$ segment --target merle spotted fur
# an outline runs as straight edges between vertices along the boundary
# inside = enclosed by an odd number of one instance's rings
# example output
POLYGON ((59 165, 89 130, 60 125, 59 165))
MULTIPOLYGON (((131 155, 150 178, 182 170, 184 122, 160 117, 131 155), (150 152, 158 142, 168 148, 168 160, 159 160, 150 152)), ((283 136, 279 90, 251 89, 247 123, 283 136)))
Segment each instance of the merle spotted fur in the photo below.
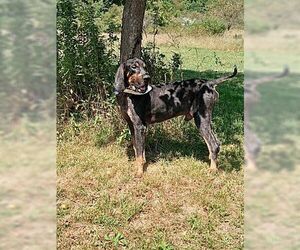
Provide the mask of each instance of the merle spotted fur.
POLYGON ((125 93, 124 90, 128 89, 132 89, 139 93, 146 92, 147 88, 150 83, 150 78, 147 72, 145 63, 139 59, 136 58, 128 60, 120 65, 116 74, 115 81, 115 87, 117 95, 117 101, 120 107, 122 115, 127 122, 132 136, 132 140, 136 158, 137 176, 142 176, 146 162, 145 155, 145 141, 147 125, 160 122, 179 116, 185 116, 185 120, 189 120, 193 119, 201 135, 204 139, 209 150, 212 170, 217 168, 217 156, 220 150, 220 143, 213 132, 211 124, 212 120, 212 113, 214 105, 217 102, 219 95, 215 88, 219 84, 235 76, 237 72, 236 66, 232 75, 221 77, 215 80, 195 79, 180 81, 164 85, 153 86, 152 91, 143 95, 138 95, 125 93))

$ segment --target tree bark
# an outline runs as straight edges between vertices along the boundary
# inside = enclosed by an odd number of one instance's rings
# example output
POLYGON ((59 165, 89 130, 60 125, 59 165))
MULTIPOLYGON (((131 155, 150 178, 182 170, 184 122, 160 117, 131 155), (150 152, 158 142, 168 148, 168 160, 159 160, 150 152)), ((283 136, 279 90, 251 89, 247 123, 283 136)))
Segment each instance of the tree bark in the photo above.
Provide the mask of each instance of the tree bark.
POLYGON ((126 0, 124 6, 122 21, 121 43, 120 60, 121 63, 127 61, 125 60, 135 57, 141 58, 141 50, 142 34, 144 14, 145 14, 146 0, 126 0))

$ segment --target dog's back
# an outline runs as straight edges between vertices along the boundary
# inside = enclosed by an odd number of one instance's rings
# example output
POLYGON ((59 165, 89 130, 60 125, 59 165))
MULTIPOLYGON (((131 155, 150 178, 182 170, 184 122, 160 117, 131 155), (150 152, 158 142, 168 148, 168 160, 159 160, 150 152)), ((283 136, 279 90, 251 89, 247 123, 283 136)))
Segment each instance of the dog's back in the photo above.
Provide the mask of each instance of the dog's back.
POLYGON ((148 94, 144 96, 132 96, 131 98, 135 104, 135 106, 139 106, 140 112, 146 122, 150 124, 152 123, 161 122, 176 116, 184 115, 186 120, 192 119, 194 114, 202 109, 212 108, 218 98, 218 94, 214 87, 206 83, 209 81, 202 79, 191 79, 164 85, 153 86, 153 90, 148 94))

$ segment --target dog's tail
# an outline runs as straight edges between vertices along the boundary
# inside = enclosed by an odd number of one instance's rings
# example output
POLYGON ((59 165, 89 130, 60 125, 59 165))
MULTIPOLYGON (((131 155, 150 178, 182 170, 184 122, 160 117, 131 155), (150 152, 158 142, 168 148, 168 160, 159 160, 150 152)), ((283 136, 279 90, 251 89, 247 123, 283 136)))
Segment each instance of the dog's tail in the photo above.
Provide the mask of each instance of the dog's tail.
POLYGON ((232 74, 228 76, 224 76, 217 79, 207 81, 206 84, 208 84, 212 86, 215 86, 231 78, 232 78, 237 75, 237 67, 235 64, 234 69, 234 70, 232 74))
POLYGON ((269 76, 264 77, 254 80, 249 80, 249 82, 251 85, 252 86, 256 86, 262 84, 262 83, 271 82, 271 81, 279 79, 288 75, 290 71, 289 72, 289 67, 286 65, 284 68, 283 72, 280 73, 280 74, 269 76))

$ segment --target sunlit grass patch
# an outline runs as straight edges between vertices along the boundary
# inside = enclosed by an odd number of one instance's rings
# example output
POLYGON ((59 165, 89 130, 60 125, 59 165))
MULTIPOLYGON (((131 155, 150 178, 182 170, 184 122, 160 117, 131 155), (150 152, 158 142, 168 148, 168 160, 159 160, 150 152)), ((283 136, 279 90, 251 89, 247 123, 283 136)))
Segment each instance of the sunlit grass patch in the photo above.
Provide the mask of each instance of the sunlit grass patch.
MULTIPOLYGON (((210 35, 202 35, 195 32, 195 34, 186 34, 178 32, 170 33, 162 33, 157 35, 155 39, 159 47, 166 46, 172 47, 176 46, 189 48, 202 48, 210 50, 236 51, 243 51, 243 30, 232 30, 226 32, 222 35, 216 35, 218 36, 210 35)), ((150 34, 143 38, 143 43, 152 42, 154 37, 150 34)))
POLYGON ((210 172, 207 163, 198 160, 191 156, 179 156, 168 159, 161 158, 149 165, 148 170, 142 180, 135 179, 133 166, 126 155, 122 146, 114 144, 102 148, 69 142, 59 146, 58 155, 58 247, 62 249, 72 246, 83 247, 97 246, 101 248, 110 247, 116 245, 126 247, 130 249, 149 249, 163 247, 171 249, 183 248, 200 244, 204 247, 210 246, 220 250, 224 244, 229 247, 240 245, 243 225, 243 191, 242 172, 238 171, 219 173, 210 172), (201 220, 201 224, 191 225, 193 218, 201 220), (75 244, 72 238, 77 239, 75 244))

